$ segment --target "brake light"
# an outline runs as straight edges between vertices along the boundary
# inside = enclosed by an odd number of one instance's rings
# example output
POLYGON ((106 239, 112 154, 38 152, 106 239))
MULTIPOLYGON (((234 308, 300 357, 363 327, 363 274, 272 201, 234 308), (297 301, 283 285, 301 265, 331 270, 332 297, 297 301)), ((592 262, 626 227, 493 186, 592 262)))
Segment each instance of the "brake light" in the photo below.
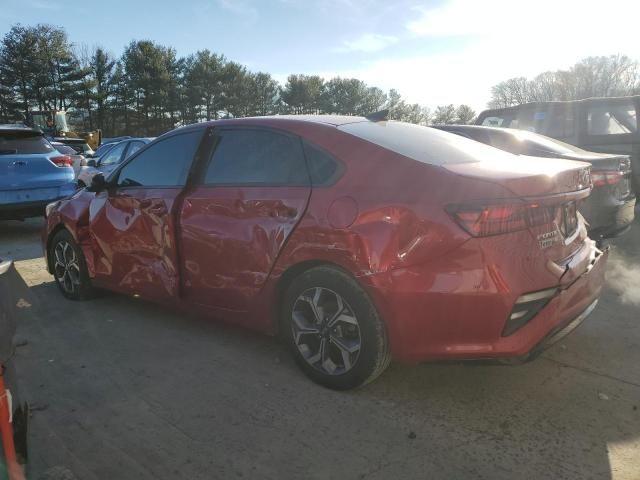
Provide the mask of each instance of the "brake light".
POLYGON ((620 182, 624 178, 625 173, 621 171, 592 171, 591 176, 592 182, 594 187, 608 185, 614 185, 620 182))
POLYGON ((56 166, 61 167, 72 167, 73 165, 73 160, 70 156, 66 155, 60 155, 62 156, 58 156, 50 158, 50 159, 56 166))
POLYGON ((499 205, 465 205, 451 206, 446 209, 454 218, 460 226, 470 234, 478 237, 502 234, 523 230, 529 227, 551 223, 556 215, 556 207, 543 206, 536 204, 503 204, 499 205))

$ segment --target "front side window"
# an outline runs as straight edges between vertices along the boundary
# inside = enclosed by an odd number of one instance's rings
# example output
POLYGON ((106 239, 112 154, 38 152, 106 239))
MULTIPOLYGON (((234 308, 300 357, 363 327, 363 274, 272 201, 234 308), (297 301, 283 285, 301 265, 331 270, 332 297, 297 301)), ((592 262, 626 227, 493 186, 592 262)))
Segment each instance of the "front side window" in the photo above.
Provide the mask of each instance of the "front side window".
POLYGON ((127 145, 127 142, 123 142, 115 146, 104 155, 100 162, 100 165, 111 165, 119 163, 121 157, 127 145))
POLYGON ((123 187, 132 186, 172 187, 184 185, 203 133, 203 129, 199 129, 190 132, 171 136, 154 144, 127 163, 118 171, 118 185, 123 187))
POLYGON ((637 119, 635 106, 632 100, 628 102, 606 105, 593 105, 589 107, 588 114, 588 135, 606 135, 627 134, 637 132, 637 119))
POLYGON ((297 138, 267 130, 239 129, 229 129, 216 132, 218 140, 204 179, 204 184, 231 185, 255 184, 272 185, 308 185, 309 179, 305 164, 301 141, 297 138))

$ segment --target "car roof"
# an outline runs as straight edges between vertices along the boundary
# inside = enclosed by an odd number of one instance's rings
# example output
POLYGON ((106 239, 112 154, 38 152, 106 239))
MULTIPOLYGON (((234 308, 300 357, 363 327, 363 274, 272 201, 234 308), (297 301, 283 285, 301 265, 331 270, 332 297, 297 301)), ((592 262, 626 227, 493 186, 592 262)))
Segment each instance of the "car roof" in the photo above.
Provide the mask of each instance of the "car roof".
POLYGON ((184 126, 184 129, 210 126, 233 125, 256 125, 275 126, 279 124, 283 126, 286 125, 305 123, 307 124, 311 123, 337 127, 346 124, 370 121, 364 117, 358 116, 336 115, 274 115, 270 116, 249 117, 222 119, 203 122, 184 126))
POLYGON ((40 134, 44 133, 39 128, 35 128, 20 124, 0 124, 0 131, 10 131, 31 132, 40 134))

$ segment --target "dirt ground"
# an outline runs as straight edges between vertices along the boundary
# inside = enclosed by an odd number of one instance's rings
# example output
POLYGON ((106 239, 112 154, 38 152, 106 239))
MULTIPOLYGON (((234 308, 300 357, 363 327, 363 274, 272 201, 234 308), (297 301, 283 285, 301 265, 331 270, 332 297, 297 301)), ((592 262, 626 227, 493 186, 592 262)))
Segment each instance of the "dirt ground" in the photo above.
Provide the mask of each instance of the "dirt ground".
POLYGON ((16 361, 23 395, 35 408, 30 435, 33 479, 52 466, 66 466, 80 479, 211 479, 215 478, 404 479, 424 478, 469 479, 595 478, 640 479, 640 225, 616 243, 608 271, 609 285, 598 307, 582 327, 532 363, 517 367, 424 364, 412 367, 393 365, 377 382, 357 391, 339 394, 314 385, 300 373, 281 345, 271 338, 177 314, 131 298, 109 294, 85 303, 65 301, 44 269, 39 243, 40 219, 26 222, 0 222, 0 257, 17 259, 17 268, 30 287, 34 303, 33 311, 20 319, 19 334, 29 342, 18 349, 16 361))

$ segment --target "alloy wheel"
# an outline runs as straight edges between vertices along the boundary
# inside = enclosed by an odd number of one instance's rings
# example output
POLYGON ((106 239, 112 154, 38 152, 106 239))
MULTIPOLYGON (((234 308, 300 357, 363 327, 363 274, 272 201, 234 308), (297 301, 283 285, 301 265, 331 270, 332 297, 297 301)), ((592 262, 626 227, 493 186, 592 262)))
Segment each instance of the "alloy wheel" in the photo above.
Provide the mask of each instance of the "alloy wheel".
POLYGON ((56 245, 54 249, 54 273, 56 279, 65 292, 72 294, 76 292, 80 285, 80 268, 77 255, 71 244, 65 240, 61 240, 56 245))
POLYGON ((331 375, 341 375, 351 370, 358 360, 361 348, 361 339, 359 323, 353 311, 346 301, 337 293, 329 289, 318 287, 305 290, 296 300, 292 312, 292 320, 291 325, 294 342, 300 353, 307 363, 323 373, 331 375))

